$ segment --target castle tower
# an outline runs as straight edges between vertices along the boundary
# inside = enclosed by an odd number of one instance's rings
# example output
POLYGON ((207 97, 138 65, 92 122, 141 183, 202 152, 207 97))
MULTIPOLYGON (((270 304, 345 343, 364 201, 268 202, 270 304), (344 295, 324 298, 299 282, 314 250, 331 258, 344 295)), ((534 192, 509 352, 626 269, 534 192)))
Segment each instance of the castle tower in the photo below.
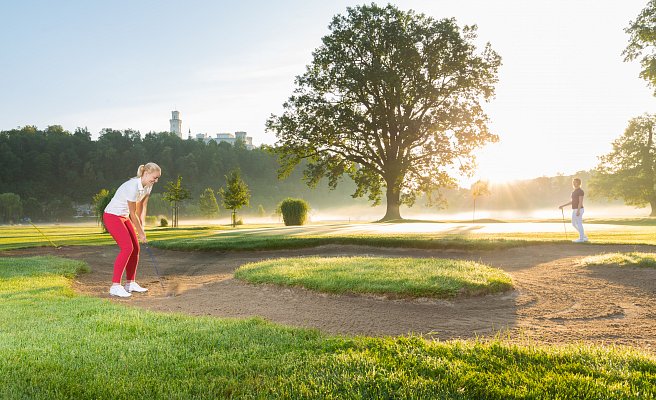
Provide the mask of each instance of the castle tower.
POLYGON ((179 112, 177 111, 172 111, 172 119, 170 119, 170 132, 174 133, 180 137, 181 139, 182 137, 182 122, 179 118, 179 112))

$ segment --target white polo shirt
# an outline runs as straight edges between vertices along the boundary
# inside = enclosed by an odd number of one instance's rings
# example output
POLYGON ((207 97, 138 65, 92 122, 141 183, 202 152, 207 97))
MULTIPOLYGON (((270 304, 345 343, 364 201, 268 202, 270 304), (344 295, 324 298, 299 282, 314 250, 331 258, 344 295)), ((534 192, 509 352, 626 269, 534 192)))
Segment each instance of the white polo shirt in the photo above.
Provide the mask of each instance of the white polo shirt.
POLYGON ((141 178, 135 177, 122 184, 117 190, 110 202, 105 209, 104 212, 115 215, 125 217, 129 216, 128 201, 137 203, 152 191, 152 186, 144 188, 141 181, 141 178))

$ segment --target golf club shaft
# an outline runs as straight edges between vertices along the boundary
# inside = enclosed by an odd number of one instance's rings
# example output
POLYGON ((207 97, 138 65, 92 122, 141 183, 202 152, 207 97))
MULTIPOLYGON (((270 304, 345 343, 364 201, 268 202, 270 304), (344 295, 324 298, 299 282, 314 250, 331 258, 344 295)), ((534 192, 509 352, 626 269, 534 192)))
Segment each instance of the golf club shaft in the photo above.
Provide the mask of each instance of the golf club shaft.
POLYGON ((567 240, 568 238, 566 226, 564 214, 564 211, 561 207, 561 211, 563 223, 564 228, 566 237, 567 240))
POLYGON ((145 245, 147 252, 148 252, 152 262, 154 268, 162 289, 164 289, 164 284, 163 286, 162 278, 159 272, 159 270, 157 266, 157 263, 151 249, 150 250, 150 246, 146 243, 145 245))
POLYGON ((30 224, 50 243, 53 247, 58 248, 58 246, 51 240, 37 227, 30 221, 30 224))

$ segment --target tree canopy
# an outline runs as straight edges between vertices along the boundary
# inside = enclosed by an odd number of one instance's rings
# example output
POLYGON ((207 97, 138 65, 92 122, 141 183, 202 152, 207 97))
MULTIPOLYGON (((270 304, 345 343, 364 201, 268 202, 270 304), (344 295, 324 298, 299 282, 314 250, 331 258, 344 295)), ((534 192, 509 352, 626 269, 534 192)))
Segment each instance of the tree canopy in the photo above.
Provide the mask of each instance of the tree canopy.
POLYGON ((0 223, 13 222, 18 222, 22 214, 22 206, 20 196, 16 194, 12 193, 0 193, 0 223))
POLYGON ((251 195, 247 184, 242 180, 239 168, 231 171, 226 177, 226 188, 222 187, 218 190, 222 199, 222 203, 225 208, 232 211, 232 223, 234 227, 236 224, 236 211, 244 206, 249 205, 251 195))
POLYGON ((279 116, 272 115, 267 122, 267 129, 275 133, 278 140, 276 149, 281 161, 280 176, 288 175, 303 159, 308 161, 303 176, 309 185, 315 185, 324 175, 333 189, 345 173, 357 184, 353 197, 367 196, 374 205, 380 202, 385 187, 387 210, 383 220, 400 219, 399 204, 412 205, 419 193, 427 193, 430 200, 439 194, 439 188, 454 186, 454 173, 470 174, 475 166, 473 150, 498 138, 488 130, 488 119, 480 104, 494 95, 500 58, 488 43, 480 53, 474 43, 477 37, 476 26, 459 27, 454 19, 437 20, 422 14, 400 10, 390 4, 383 8, 374 4, 347 8, 347 15, 335 15, 329 27, 331 33, 323 38, 304 74, 296 78, 296 90, 284 105, 284 113, 279 116))
POLYGON ((649 204, 651 208, 651 216, 656 216, 656 192, 654 186, 656 182, 656 172, 654 137, 654 125, 656 121, 656 115, 645 115, 630 120, 624 134, 613 142, 611 152, 600 157, 600 162, 593 174, 590 184, 591 190, 598 194, 610 199, 623 199, 627 205, 642 206, 649 204))
POLYGON ((178 227, 179 217, 179 209, 180 203, 187 199, 191 197, 190 191, 186 188, 182 186, 182 177, 178 176, 176 181, 170 181, 166 183, 165 187, 166 191, 165 192, 163 198, 171 204, 173 209, 173 216, 172 227, 178 227))
POLYGON ((206 218, 215 218, 219 213, 219 206, 215 194, 214 190, 211 188, 206 188, 200 196, 199 202, 199 206, 201 211, 206 218))
POLYGON ((650 0, 635 20, 631 21, 625 32, 630 35, 629 43, 623 53, 626 61, 632 61, 640 58, 640 62, 642 69, 640 73, 640 77, 646 80, 653 89, 656 96, 656 0, 650 0))
POLYGON ((473 204, 472 222, 475 221, 476 201, 479 197, 486 196, 490 194, 489 183, 488 181, 483 180, 479 180, 475 182, 471 185, 470 191, 472 196, 473 204))

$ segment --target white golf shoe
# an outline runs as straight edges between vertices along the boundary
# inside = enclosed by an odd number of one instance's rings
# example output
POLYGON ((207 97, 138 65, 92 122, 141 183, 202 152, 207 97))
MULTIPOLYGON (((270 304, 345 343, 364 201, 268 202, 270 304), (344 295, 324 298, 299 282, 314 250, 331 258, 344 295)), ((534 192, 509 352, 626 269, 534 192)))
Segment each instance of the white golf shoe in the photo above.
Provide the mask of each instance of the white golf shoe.
POLYGON ((114 285, 110 287, 109 294, 112 296, 114 296, 126 298, 131 296, 131 294, 127 292, 123 286, 119 285, 114 285))
POLYGON ((138 283, 134 282, 130 282, 125 285, 125 290, 130 293, 133 292, 143 293, 148 291, 148 289, 140 286, 138 283))

